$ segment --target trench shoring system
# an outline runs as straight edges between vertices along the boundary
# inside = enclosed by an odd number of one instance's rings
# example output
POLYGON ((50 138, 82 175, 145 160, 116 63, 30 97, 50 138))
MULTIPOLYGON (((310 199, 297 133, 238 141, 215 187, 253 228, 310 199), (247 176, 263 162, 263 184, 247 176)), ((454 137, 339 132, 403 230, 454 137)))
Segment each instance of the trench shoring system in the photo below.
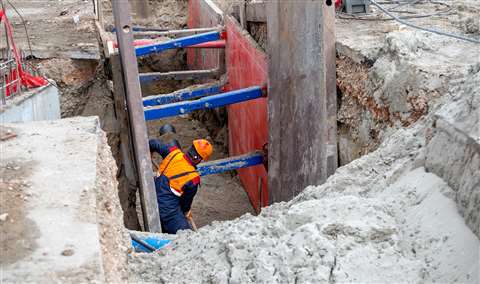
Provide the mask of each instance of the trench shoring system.
MULTIPOLYGON (((239 20, 231 15, 226 15, 210 0, 189 0, 188 29, 182 30, 151 29, 132 26, 128 1, 113 1, 113 8, 117 43, 109 43, 114 48, 118 48, 132 148, 141 200, 145 230, 152 232, 160 232, 160 220, 155 195, 145 121, 227 106, 229 134, 229 158, 202 163, 197 167, 201 175, 214 174, 237 169, 242 183, 255 210, 259 212, 261 208, 275 202, 290 199, 307 185, 323 183, 336 167, 336 135, 332 133, 336 120, 332 105, 336 105, 333 29, 333 8, 320 1, 289 3, 274 1, 266 4, 250 6, 240 5, 239 20), (146 56, 177 48, 187 48, 187 62, 190 70, 166 72, 138 73, 137 59, 146 56), (216 83, 167 94, 142 97, 140 86, 159 80, 170 79, 216 79, 225 73, 227 78, 216 83), (255 21, 268 21, 269 31, 268 40, 270 63, 266 54, 244 30, 250 15, 245 16, 246 11, 253 11, 255 21), (174 38, 166 42, 157 42, 155 36, 168 35, 174 38), (291 14, 305 13, 304 21, 300 21, 291 14), (314 160, 309 160, 305 153, 314 153, 314 160), (267 186, 273 184, 277 185, 273 190, 267 186)), ((132 232, 133 244, 137 249, 147 251, 158 248, 168 243, 147 235, 136 235, 132 232)))

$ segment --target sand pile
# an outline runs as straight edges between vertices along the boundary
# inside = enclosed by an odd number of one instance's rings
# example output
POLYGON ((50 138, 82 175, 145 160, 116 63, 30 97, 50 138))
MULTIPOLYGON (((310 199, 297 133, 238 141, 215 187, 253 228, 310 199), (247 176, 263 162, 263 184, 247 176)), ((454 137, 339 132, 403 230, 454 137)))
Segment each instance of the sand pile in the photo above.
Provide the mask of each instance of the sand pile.
MULTIPOLYGON (((154 254, 135 254, 130 259, 131 281, 155 281, 235 283, 266 282, 412 282, 425 281, 478 283, 480 241, 459 213, 457 184, 450 186, 440 177, 425 170, 427 155, 441 155, 437 152, 427 151, 435 119, 447 110, 453 108, 462 114, 462 125, 468 125, 467 120, 476 121, 480 116, 479 108, 467 102, 476 102, 479 93, 480 72, 472 70, 474 74, 457 85, 445 99, 448 103, 435 115, 430 115, 409 128, 399 130, 383 143, 378 150, 343 167, 323 185, 308 187, 295 199, 287 203, 276 204, 266 209, 257 218, 248 214, 232 221, 217 223, 203 228, 197 233, 187 232, 179 234, 171 246, 154 254)), ((471 172, 470 180, 478 178, 479 172, 468 168, 476 164, 464 164, 464 172, 471 172)), ((478 184, 470 188, 472 197, 478 196, 478 184)), ((473 202, 468 206, 474 214, 478 208, 473 202)), ((472 159, 480 155, 477 150, 472 159)))

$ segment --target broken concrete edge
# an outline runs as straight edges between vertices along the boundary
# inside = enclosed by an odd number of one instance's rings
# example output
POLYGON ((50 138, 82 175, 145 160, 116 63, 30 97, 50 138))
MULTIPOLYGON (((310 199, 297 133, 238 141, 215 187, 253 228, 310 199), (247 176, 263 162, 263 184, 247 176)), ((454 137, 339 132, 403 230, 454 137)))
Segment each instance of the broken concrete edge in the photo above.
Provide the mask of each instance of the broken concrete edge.
POLYGON ((21 103, 35 95, 45 91, 47 89, 53 86, 53 87, 57 87, 56 81, 49 79, 49 84, 44 86, 39 87, 24 91, 21 93, 10 98, 9 96, 7 99, 7 104, 5 105, 0 105, 0 112, 2 112, 16 106, 20 105, 21 103))
POLYGON ((90 60, 100 60, 101 58, 99 49, 92 51, 83 50, 69 51, 60 51, 38 50, 33 50, 32 52, 34 57, 38 59, 64 58, 67 59, 90 60))
POLYGON ((118 192, 118 182, 116 178, 117 168, 116 164, 107 141, 106 133, 100 128, 100 124, 97 117, 97 164, 96 162, 97 169, 95 186, 97 202, 97 218, 102 255, 102 259, 106 282, 111 283, 124 283, 128 282, 127 260, 127 255, 131 250, 131 242, 123 223, 123 211, 121 207, 118 192))
POLYGON ((105 133, 101 130, 98 117, 76 117, 67 119, 4 124, 17 133, 17 137, 1 142, 2 148, 9 149, 0 156, 3 165, 9 162, 29 165, 25 173, 20 173, 18 178, 30 185, 24 190, 27 197, 20 196, 25 202, 25 219, 16 219, 17 225, 25 226, 34 233, 15 235, 25 246, 25 255, 2 260, 2 271, 0 280, 8 283, 20 281, 31 282, 89 282, 94 281, 114 283, 128 282, 127 255, 130 245, 129 238, 123 225, 122 212, 119 203, 116 175, 116 166, 105 133), (7 261, 7 265, 3 266, 3 260, 7 261))
POLYGON ((60 119, 60 96, 58 88, 53 80, 49 80, 50 84, 37 88, 25 91, 20 94, 7 99, 6 105, 0 106, 0 123, 24 122, 29 121, 47 120, 60 119))
POLYGON ((443 106, 434 116, 434 120, 432 124, 432 132, 427 143, 426 152, 426 169, 444 179, 455 192, 454 199, 461 214, 469 228, 480 238, 480 139, 479 123, 480 119, 480 98, 474 89, 469 89, 469 85, 480 85, 480 71, 466 80, 465 85, 458 92, 456 100, 451 104, 443 106))

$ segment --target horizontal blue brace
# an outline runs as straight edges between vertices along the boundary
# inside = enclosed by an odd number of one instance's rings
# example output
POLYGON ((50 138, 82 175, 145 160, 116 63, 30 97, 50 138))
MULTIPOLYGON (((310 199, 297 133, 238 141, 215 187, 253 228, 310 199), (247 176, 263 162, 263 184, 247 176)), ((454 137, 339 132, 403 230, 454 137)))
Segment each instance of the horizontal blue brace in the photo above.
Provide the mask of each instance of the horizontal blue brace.
POLYGON ((257 151, 248 154, 207 162, 200 163, 197 168, 201 176, 210 175, 243 168, 259 165, 263 163, 263 152, 257 151))
MULTIPOLYGON (((159 235, 150 234, 143 232, 140 234, 135 234, 135 236, 144 242, 151 246, 157 250, 172 242, 170 241, 172 240, 163 239, 158 236, 159 235)), ((151 252, 150 250, 144 247, 144 246, 132 239, 131 243, 136 252, 151 252)))
POLYGON ((157 43, 149 45, 141 46, 135 48, 136 56, 143 56, 154 53, 158 53, 169 49, 173 49, 186 47, 206 42, 218 40, 220 39, 220 32, 216 31, 211 32, 203 33, 175 39, 165 42, 161 43, 157 43))
POLYGON ((145 120, 153 120, 180 115, 192 112, 196 110, 215 108, 246 101, 262 97, 262 91, 259 86, 252 87, 205 97, 191 101, 186 101, 153 107, 144 107, 145 120))
POLYGON ((195 89, 174 92, 169 94, 164 94, 160 95, 150 96, 143 98, 143 106, 154 106, 161 105, 183 101, 189 100, 191 99, 198 98, 210 95, 214 95, 220 93, 221 85, 214 85, 207 87, 203 87, 195 89))

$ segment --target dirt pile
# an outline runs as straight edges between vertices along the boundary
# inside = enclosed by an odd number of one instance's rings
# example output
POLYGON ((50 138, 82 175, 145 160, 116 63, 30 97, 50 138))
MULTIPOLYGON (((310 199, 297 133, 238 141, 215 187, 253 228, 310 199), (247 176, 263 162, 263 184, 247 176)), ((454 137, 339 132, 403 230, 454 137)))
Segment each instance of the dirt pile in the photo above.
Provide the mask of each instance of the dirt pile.
MULTIPOLYGON (((336 25, 337 70, 339 134, 340 163, 343 165, 375 149, 396 129, 410 125, 428 113, 434 112, 442 97, 448 95, 450 82, 466 77, 473 66, 479 62, 480 56, 474 44, 420 31, 400 25, 394 21, 380 21, 372 20, 383 14, 377 11, 366 17, 370 20, 345 19, 345 15, 337 16, 336 25)), ((451 13, 434 17, 408 19, 412 23, 425 27, 434 27, 443 31, 460 34, 466 33, 461 27, 471 22, 470 18, 478 12, 478 4, 471 1, 456 1, 452 5, 451 13)), ((411 15, 428 14, 445 8, 426 3, 406 7, 411 15)), ((478 38, 478 34, 467 34, 467 36, 478 38)))
POLYGON ((129 261, 133 281, 169 281, 226 283, 283 282, 452 282, 477 283, 480 279, 478 268, 480 264, 480 242, 475 228, 478 224, 479 173, 477 163, 461 158, 464 152, 470 153, 471 160, 477 161, 480 154, 478 143, 480 135, 477 127, 479 116, 478 101, 480 72, 472 69, 470 75, 452 84, 448 96, 443 97, 444 105, 439 111, 428 115, 407 128, 398 130, 383 142, 377 150, 339 169, 324 185, 308 187, 295 199, 287 203, 274 204, 255 217, 248 214, 232 221, 216 223, 201 229, 198 233, 188 232, 180 233, 172 245, 154 254, 134 254, 129 261), (428 161, 442 155, 439 148, 433 147, 434 139, 445 142, 441 151, 450 153, 448 160, 464 162, 450 164, 451 172, 463 171, 462 182, 452 182, 446 170, 426 171, 432 168, 428 161), (438 125, 439 117, 448 117, 450 122, 467 132, 476 146, 472 144, 449 143, 449 138, 433 133, 442 132, 438 125), (469 196, 470 203, 465 204, 463 196, 469 196))

